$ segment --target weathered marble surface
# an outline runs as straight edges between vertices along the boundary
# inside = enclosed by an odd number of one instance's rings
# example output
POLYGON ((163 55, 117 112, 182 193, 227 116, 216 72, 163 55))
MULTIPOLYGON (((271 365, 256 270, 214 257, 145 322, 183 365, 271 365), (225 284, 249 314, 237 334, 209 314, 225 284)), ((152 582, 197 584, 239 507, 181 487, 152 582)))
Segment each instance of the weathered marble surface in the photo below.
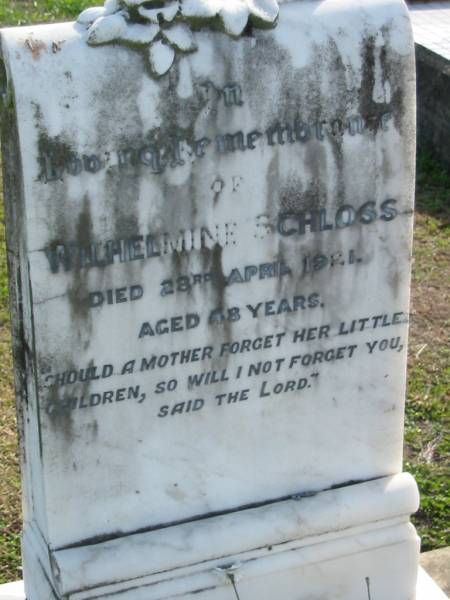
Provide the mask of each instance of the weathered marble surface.
MULTIPOLYGON (((419 569, 418 585, 417 590, 417 600, 447 600, 447 596, 441 591, 423 569, 419 569)), ((0 600, 25 600, 23 585, 23 582, 16 582, 13 584, 5 584, 0 587, 0 600)))
MULTIPOLYGON (((141 51, 118 44, 90 47, 86 26, 78 23, 3 30, 2 49, 9 84, 3 102, 9 247, 13 279, 16 366, 23 428, 26 552, 30 564, 38 557, 45 571, 58 581, 54 552, 146 531, 269 504, 279 508, 287 499, 401 472, 414 171, 414 79, 413 46, 406 8, 400 0, 284 2, 274 28, 249 30, 238 40, 208 28, 194 31, 196 50, 176 57, 164 76, 155 79, 141 51)), ((413 533, 406 542, 413 572, 417 550, 413 533)), ((270 536, 284 516, 281 507, 263 535, 270 536)))
MULTIPOLYGON (((52 570, 56 577, 57 597, 79 600, 97 597, 112 600, 148 600, 184 598, 220 599, 230 598, 270 600, 279 595, 286 600, 307 600, 319 598, 353 600, 390 597, 405 600, 415 597, 417 573, 418 538, 409 520, 409 514, 418 508, 417 488, 412 476, 401 474, 392 477, 320 493, 314 496, 295 499, 154 531, 140 533, 96 544, 58 550, 52 553, 52 570)), ((36 598, 53 597, 50 588, 33 575, 28 583, 28 590, 44 584, 36 598)), ((29 549, 40 542, 31 529, 26 532, 25 548, 29 549)), ((31 564, 35 564, 37 552, 28 558, 31 564)))
MULTIPOLYGON (((447 596, 436 584, 422 568, 420 567, 417 585, 417 600, 447 600, 447 596)), ((0 586, 0 600, 25 600, 24 590, 22 581, 0 586)))

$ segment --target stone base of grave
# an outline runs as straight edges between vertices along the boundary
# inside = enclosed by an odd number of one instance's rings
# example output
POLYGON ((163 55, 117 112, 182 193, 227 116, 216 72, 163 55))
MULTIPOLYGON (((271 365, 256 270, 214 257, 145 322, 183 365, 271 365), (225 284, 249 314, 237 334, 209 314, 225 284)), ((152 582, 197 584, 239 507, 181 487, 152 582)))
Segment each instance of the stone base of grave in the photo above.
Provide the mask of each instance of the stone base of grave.
MULTIPOLYGON (((442 591, 425 571, 420 567, 418 575, 416 595, 416 600, 448 600, 448 596, 442 591)), ((0 586, 0 600, 25 600, 25 595, 23 581, 17 581, 17 582, 1 585, 0 586)))
POLYGON ((420 559, 420 565, 432 578, 441 589, 448 595, 450 594, 450 546, 422 553, 420 559))
POLYGON ((51 599, 86 600, 94 597, 106 600, 237 600, 309 600, 313 598, 336 600, 371 600, 375 598, 409 600, 415 598, 419 550, 419 541, 414 528, 409 522, 409 515, 417 509, 418 500, 417 487, 412 477, 402 474, 264 506, 144 533, 135 534, 100 543, 51 551, 49 560, 44 546, 30 527, 26 529, 24 539, 24 569, 28 600, 47 600, 51 599))

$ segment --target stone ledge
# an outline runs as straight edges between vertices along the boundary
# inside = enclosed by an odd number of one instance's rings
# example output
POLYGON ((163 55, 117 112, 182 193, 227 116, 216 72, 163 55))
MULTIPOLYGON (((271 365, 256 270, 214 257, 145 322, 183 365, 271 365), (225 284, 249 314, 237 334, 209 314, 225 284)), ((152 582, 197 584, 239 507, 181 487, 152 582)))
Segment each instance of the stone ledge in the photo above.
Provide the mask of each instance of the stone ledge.
POLYGON ((439 549, 423 553, 420 557, 420 563, 422 567, 433 579, 446 594, 450 594, 450 546, 448 547, 439 549))
MULTIPOLYGON (((83 598, 82 590, 95 588, 100 595, 137 587, 153 586, 146 599, 171 597, 173 585, 191 586, 195 589, 212 589, 223 584, 216 571, 225 561, 229 564, 240 564, 241 581, 268 576, 269 572, 291 571, 290 582, 294 580, 293 569, 304 567, 303 580, 304 585, 312 564, 333 562, 333 579, 337 582, 341 579, 339 560, 352 555, 363 571, 366 567, 379 577, 393 569, 391 558, 377 555, 392 544, 405 545, 401 557, 395 557, 397 573, 412 593, 418 555, 418 540, 414 530, 408 523, 408 517, 417 510, 419 502, 416 484, 411 476, 405 473, 318 493, 314 496, 282 501, 259 507, 153 530, 131 534, 92 544, 51 550, 51 564, 47 563, 48 551, 37 529, 30 524, 25 527, 23 541, 24 566, 28 561, 28 589, 36 589, 38 581, 52 581, 60 597, 83 598), (211 535, 220 554, 211 550, 211 535), (407 555, 410 559, 411 573, 404 572, 408 568, 407 555), (379 565, 388 560, 384 568, 379 565), (121 581, 116 580, 120 571, 121 581)), ((358 576, 364 579, 362 571, 358 576)))
MULTIPOLYGON (((420 568, 419 573, 418 580, 417 595, 416 600, 448 600, 447 596, 437 585, 429 575, 425 572, 423 568, 420 568)), ((0 600, 25 600, 23 581, 16 582, 0 585, 0 600)))
POLYGON ((420 567, 419 570, 417 592, 417 600, 448 600, 448 596, 444 593, 422 567, 420 567))

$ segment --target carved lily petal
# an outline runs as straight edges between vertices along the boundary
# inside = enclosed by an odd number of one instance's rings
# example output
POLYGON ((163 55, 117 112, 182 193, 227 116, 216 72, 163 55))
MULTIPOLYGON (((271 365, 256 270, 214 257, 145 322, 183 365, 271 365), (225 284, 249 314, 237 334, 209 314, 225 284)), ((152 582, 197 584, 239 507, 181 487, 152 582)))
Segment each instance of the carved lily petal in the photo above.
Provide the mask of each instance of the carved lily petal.
POLYGON ((167 22, 172 21, 175 17, 179 9, 178 2, 173 2, 161 8, 147 9, 142 6, 139 6, 138 11, 140 15, 154 23, 158 23, 158 15, 162 15, 163 20, 167 22))
POLYGON ((109 16, 101 17, 97 19, 89 30, 87 41, 89 45, 99 45, 114 41, 122 37, 125 33, 127 25, 124 17, 120 14, 115 14, 109 16))
POLYGON ((106 0, 104 6, 105 12, 105 16, 108 15, 113 14, 119 11, 121 7, 118 1, 119 0, 106 0))
POLYGON ((277 0, 247 0, 247 4, 249 8, 250 13, 255 16, 264 21, 271 23, 275 21, 277 17, 279 12, 279 8, 277 0))
POLYGON ((239 36, 247 25, 249 14, 249 10, 245 1, 246 0, 228 0, 227 4, 222 7, 219 13, 223 21, 227 34, 234 36, 239 36))
POLYGON ((77 22, 84 25, 90 25, 97 19, 105 14, 105 10, 104 7, 92 7, 88 8, 81 12, 77 19, 77 22))
POLYGON ((175 56, 175 52, 173 48, 167 44, 163 44, 161 40, 159 40, 149 47, 149 56, 151 71, 157 76, 162 76, 169 70, 173 63, 175 56))
POLYGON ((221 3, 216 0, 183 0, 181 8, 182 15, 188 17, 200 17, 205 18, 214 17, 219 11, 221 7, 221 3))
POLYGON ((151 43, 160 30, 159 26, 155 24, 151 24, 147 25, 130 23, 126 26, 125 32, 121 34, 120 39, 122 41, 129 42, 141 45, 145 45, 151 43))
POLYGON ((166 29, 162 32, 164 36, 170 43, 173 46, 177 49, 183 52, 187 52, 195 50, 196 46, 192 33, 188 27, 181 24, 179 24, 166 29))

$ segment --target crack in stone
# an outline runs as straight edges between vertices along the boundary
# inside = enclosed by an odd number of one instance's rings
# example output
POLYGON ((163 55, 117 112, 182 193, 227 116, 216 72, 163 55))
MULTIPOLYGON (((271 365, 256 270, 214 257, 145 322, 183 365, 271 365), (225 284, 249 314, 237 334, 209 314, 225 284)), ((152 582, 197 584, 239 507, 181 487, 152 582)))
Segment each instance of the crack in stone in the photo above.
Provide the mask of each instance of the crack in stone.
POLYGON ((237 600, 241 600, 240 599, 236 585, 234 574, 230 573, 227 573, 227 577, 228 577, 231 583, 237 600))
POLYGON ((368 596, 368 600, 372 600, 370 588, 370 578, 368 577, 365 578, 367 588, 368 596))

